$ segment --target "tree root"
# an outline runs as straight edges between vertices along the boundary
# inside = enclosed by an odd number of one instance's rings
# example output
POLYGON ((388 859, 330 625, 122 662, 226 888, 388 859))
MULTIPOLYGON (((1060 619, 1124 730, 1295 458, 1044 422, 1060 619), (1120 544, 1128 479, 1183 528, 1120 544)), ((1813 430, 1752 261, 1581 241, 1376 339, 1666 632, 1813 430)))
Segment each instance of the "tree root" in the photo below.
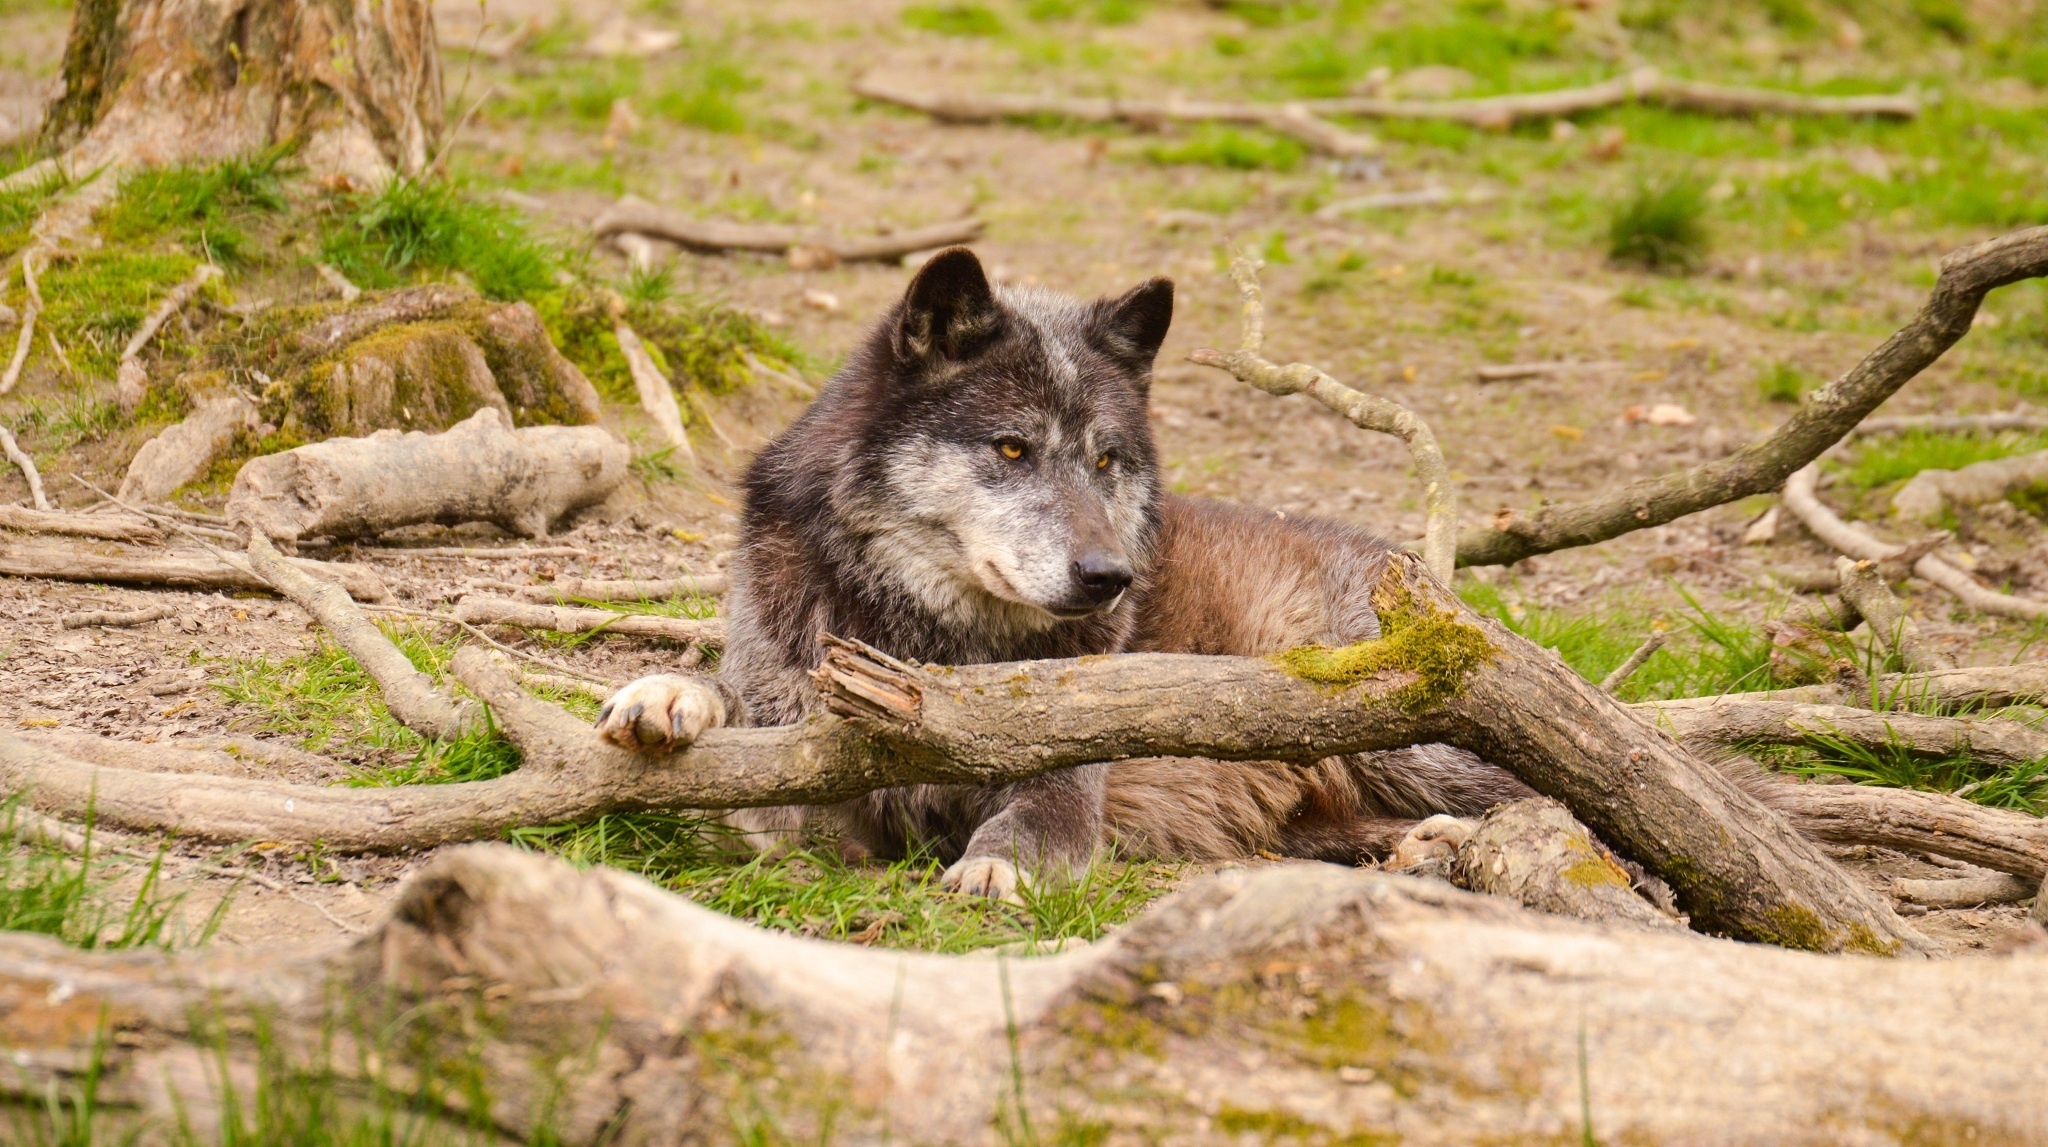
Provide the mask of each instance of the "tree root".
POLYGON ((627 233, 663 238, 699 252, 751 251, 782 254, 794 261, 808 261, 815 270, 838 263, 871 261, 892 262, 910 254, 972 242, 981 235, 984 225, 979 219, 969 218, 868 238, 837 237, 784 226, 743 224, 698 219, 628 196, 603 212, 592 222, 592 230, 600 239, 627 233))
POLYGON ((1913 476, 1891 498, 1894 516, 1930 525, 1938 524, 1949 505, 1974 506, 2001 500, 2012 493, 2048 480, 2048 450, 2029 454, 1978 462, 1955 470, 1927 469, 1913 476))
POLYGON ((204 288, 209 280, 223 274, 221 268, 209 263, 198 266, 189 277, 174 287, 159 303, 124 347, 117 370, 117 400, 124 414, 132 414, 146 395, 149 380, 140 360, 141 354, 164 324, 204 288))
MULTIPOLYGON (((0 425, 0 453, 4 453, 5 458, 20 469, 30 492, 32 503, 36 511, 46 512, 51 510, 40 474, 33 460, 19 445, 12 431, 0 425)), ((8 524, 0 520, 0 525, 8 524)))
POLYGON ((1752 495, 1779 489, 1793 473, 1813 461, 1968 332, 1983 296, 1994 288, 2048 273, 2048 227, 2037 227, 1960 249, 1943 258, 1940 275, 1928 301, 1914 319, 1848 372, 1809 396, 1794 415, 1769 435, 1723 458, 1633 483, 1586 501, 1548 505, 1531 513, 1502 515, 1491 529, 1469 531, 1459 540, 1458 559, 1462 565, 1508 564, 1528 556, 1595 543, 1752 495))
POLYGON ((662 439, 689 464, 695 465, 694 452, 682 422, 681 415, 671 382, 659 369, 632 328, 620 317, 614 324, 614 333, 627 364, 643 410, 654 423, 662 439))
POLYGON ((1446 120, 1499 130, 1526 120, 1558 118, 1630 103, 1654 103, 1677 110, 1740 117, 1766 115, 1874 117, 1908 119, 1918 116, 1921 102, 1911 94, 1883 94, 1835 97, 1680 80, 1646 67, 1608 81, 1577 88, 1469 99, 1408 101, 1365 97, 1342 97, 1305 101, 1305 106, 1318 113, 1372 118, 1446 120))
POLYGON ((1908 672, 1925 672, 1957 668, 1954 660, 1932 648, 1920 633, 1917 626, 1880 575, 1877 563, 1840 557, 1836 563, 1843 601, 1870 625, 1873 638, 1883 648, 1895 652, 1908 672))
POLYGON ((572 634, 604 633, 627 636, 654 637, 716 649, 724 646, 725 622, 719 618, 697 619, 621 613, 609 610, 545 605, 473 596, 466 596, 456 607, 455 619, 474 625, 502 625, 572 634))
POLYGON ((1224 370, 1239 380, 1279 397, 1304 391, 1361 428, 1393 435, 1407 444, 1424 488, 1427 518, 1422 550, 1425 564, 1438 579, 1448 584, 1454 565, 1457 542, 1456 493, 1440 449, 1429 426, 1410 411, 1388 399, 1351 389, 1312 365, 1297 363, 1282 367, 1263 359, 1264 306, 1255 262, 1241 255, 1233 261, 1231 272, 1242 297, 1241 348, 1228 354, 1203 347, 1188 356, 1191 362, 1224 370))
MULTIPOLYGON (((1817 463, 1809 463, 1785 479, 1781 502, 1820 540, 1856 560, 1879 562, 1904 554, 1906 548, 1883 542, 1860 528, 1845 521, 1820 502, 1815 491, 1818 473, 1817 463)), ((1969 606, 1989 614, 2032 620, 2048 616, 2048 603, 1997 592, 1977 583, 1971 576, 1930 552, 1913 562, 1913 573, 1945 590, 1969 606)))
POLYGON ((0 395, 6 395, 17 385, 32 348, 36 322, 44 306, 37 279, 36 262, 51 250, 47 245, 38 242, 23 253, 20 263, 28 298, 21 315, 21 323, 14 352, 0 379, 0 395))
POLYGON ((1904 902, 1940 909, 1968 908, 1982 905, 2016 903, 2034 897, 2040 886, 2039 881, 2002 873, 1985 876, 1930 880, 1898 878, 1892 882, 1891 891, 1894 897, 1904 902))
POLYGON ((257 405, 239 393, 220 393, 201 399, 189 415, 143 444, 129 464, 117 493, 118 500, 131 503, 163 502, 178 488, 204 475, 213 463, 242 433, 256 427, 261 422, 257 405))

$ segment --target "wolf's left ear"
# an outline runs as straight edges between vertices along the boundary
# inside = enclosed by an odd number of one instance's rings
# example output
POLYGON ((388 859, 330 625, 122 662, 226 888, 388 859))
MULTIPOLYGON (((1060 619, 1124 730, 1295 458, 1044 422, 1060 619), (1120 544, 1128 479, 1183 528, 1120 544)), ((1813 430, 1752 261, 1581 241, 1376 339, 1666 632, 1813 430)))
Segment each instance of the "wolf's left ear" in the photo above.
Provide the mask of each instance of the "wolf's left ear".
POLYGON ((1171 280, 1162 277, 1149 280, 1116 299, 1099 303, 1090 330, 1097 344, 1113 357, 1137 371, 1149 370, 1169 329, 1172 317, 1174 287, 1171 280))

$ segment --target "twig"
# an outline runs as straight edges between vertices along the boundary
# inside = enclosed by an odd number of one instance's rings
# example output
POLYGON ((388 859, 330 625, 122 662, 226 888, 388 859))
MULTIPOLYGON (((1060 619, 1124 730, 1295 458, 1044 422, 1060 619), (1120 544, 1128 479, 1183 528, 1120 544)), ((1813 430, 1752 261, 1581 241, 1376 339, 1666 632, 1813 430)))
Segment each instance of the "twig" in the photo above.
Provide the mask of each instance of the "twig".
POLYGON ((1626 364, 1613 361, 1556 361, 1478 366, 1474 376, 1481 382, 1500 382, 1578 372, 1619 368, 1626 364))
POLYGON ((1407 101, 1366 97, 1342 97, 1305 101, 1303 106, 1318 113, 1376 118, 1452 120, 1490 129, 1506 128, 1521 120, 1563 117, 1633 102, 1657 103, 1675 109, 1730 116, 1797 115, 1913 118, 1920 112, 1920 100, 1908 94, 1835 97, 1671 79, 1654 68, 1639 68, 1621 77, 1583 87, 1472 99, 1407 101))
POLYGON ((590 225, 599 239, 626 232, 659 237, 700 252, 751 251, 787 254, 801 248, 814 258, 819 251, 829 255, 829 262, 894 261, 912 253, 971 242, 980 236, 984 225, 979 219, 969 218, 867 238, 854 238, 820 234, 786 226, 745 224, 699 219, 628 196, 604 211, 590 225))
POLYGON ((1481 188, 1458 192, 1438 185, 1409 191, 1382 192, 1340 199, 1324 205, 1313 212, 1313 218, 1331 222, 1354 212, 1432 206, 1444 206, 1486 203, 1497 197, 1493 191, 1481 188))
POLYGON ((51 510, 40 474, 33 460, 20 446, 15 436, 9 428, 0 425, 0 451, 4 451, 5 457, 20 469, 28 486, 35 510, 47 512, 51 510))
MULTIPOLYGON (((1819 464, 1811 462, 1788 477, 1783 486, 1782 502, 1816 537, 1841 552, 1860 561, 1880 562, 1906 552, 1904 547, 1886 543, 1842 519, 1819 501, 1815 491, 1819 464)), ((1971 576, 1930 552, 1913 563, 1913 574, 1946 590, 1971 607, 1990 614, 2027 619, 2048 617, 2048 603, 2000 593, 1980 585, 1971 576)))
POLYGON ((590 550, 572 546, 547 546, 514 548, 470 547, 410 547, 399 545, 375 546, 359 543, 354 548, 360 553, 383 556, 439 559, 519 560, 546 557, 590 557, 590 550))
POLYGON ((147 387, 147 376, 140 362, 140 356, 161 328, 213 278, 223 274, 222 269, 210 263, 199 264, 188 277, 168 292, 125 345, 117 369, 117 395, 124 411, 133 411, 145 395, 147 387))
POLYGON ((1242 296, 1240 349, 1227 354, 1203 347, 1189 356, 1191 362, 1224 370, 1240 380, 1277 396, 1304 391, 1361 428, 1393 435, 1406 443, 1424 487, 1427 516, 1422 552, 1426 566, 1448 585, 1455 563, 1457 521, 1456 494, 1440 449, 1428 425, 1396 402, 1349 388, 1316 367, 1301 363, 1279 366, 1261 357, 1264 334, 1264 309, 1255 260, 1240 256, 1233 261, 1231 272, 1242 296))
POLYGON ((941 93, 900 86, 866 75, 852 82, 852 91, 863 98, 918 110, 947 123, 974 123, 1049 116, 1080 122, 1120 122, 1141 130, 1156 130, 1166 123, 1217 122, 1256 126, 1294 138, 1315 150, 1342 157, 1372 155, 1380 150, 1379 140, 1369 135, 1353 132, 1316 115, 1305 102, 1285 104, 1188 100, 1175 98, 1148 100, 941 93))
POLYGON ((50 249, 40 242, 24 253, 20 263, 28 297, 21 316, 21 324, 14 353, 4 373, 0 375, 0 396, 10 392, 18 382, 32 347, 35 324, 44 306, 36 276, 35 264, 39 256, 50 249))
POLYGON ((2048 227, 2037 227, 1954 251, 1942 261, 1939 278, 1927 302, 1913 320, 1841 377, 1808 396, 1797 411, 1773 433, 1723 458, 1633 483, 1586 501, 1548 505, 1527 514, 1502 514, 1491 528, 1468 531, 1459 543, 1459 561, 1467 565, 1508 564, 1531 555, 1591 544, 1782 486, 1790 474, 1811 462, 1967 333, 1984 294, 1997 287, 2048 273, 2048 227))
POLYGON ((559 606, 468 596, 457 605, 454 618, 475 625, 503 625, 573 634, 597 633, 660 638, 713 647, 722 647, 725 635, 725 622, 719 618, 694 619, 623 613, 608 610, 559 606))
MULTIPOLYGON (((583 678, 608 685, 613 685, 610 679, 560 662, 554 661, 504 643, 492 637, 478 626, 446 614, 406 607, 387 605, 365 606, 371 612, 395 614, 435 623, 451 625, 503 653, 544 667, 560 673, 583 678)), ((693 645, 689 652, 696 652, 693 645)))
POLYGON ((145 624, 174 616, 177 611, 175 607, 168 605, 157 605, 131 611, 95 611, 68 613, 60 618, 61 629, 70 630, 97 626, 114 627, 125 627, 145 624))
POLYGON ((620 602, 633 601, 660 601, 677 597, 718 596, 728 592, 729 580, 725 575, 714 574, 703 576, 656 580, 606 580, 560 577, 549 584, 493 587, 526 601, 563 604, 573 601, 620 602))
POLYGON ((1835 564, 1844 601, 1858 612, 1870 625, 1874 640, 1897 654, 1905 669, 1911 672, 1925 672, 1956 668, 1954 660, 1929 646, 1899 600, 1886 584, 1876 562, 1859 562, 1846 557, 1838 557, 1835 564))
POLYGON ((1666 643, 1668 635, 1662 632, 1654 632, 1630 654, 1627 658, 1600 682, 1599 686, 1602 691, 1612 695, 1666 643))
POLYGON ((353 303, 362 295, 362 289, 349 280, 336 268, 324 262, 315 264, 316 274, 340 295, 344 303, 353 303))
POLYGON ((671 382, 659 369, 637 335, 621 316, 615 319, 614 332, 636 388, 642 408, 653 422, 663 441, 680 452, 691 465, 695 464, 694 452, 682 423, 680 411, 671 382))

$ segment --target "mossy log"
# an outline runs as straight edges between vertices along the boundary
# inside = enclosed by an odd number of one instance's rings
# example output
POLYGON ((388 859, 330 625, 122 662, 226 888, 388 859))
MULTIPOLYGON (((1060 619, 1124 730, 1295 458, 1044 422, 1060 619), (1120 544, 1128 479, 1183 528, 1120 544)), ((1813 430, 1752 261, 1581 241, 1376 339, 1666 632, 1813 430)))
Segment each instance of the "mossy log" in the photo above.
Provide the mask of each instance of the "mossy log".
POLYGON ((47 164, 79 176, 136 164, 217 160, 290 143, 315 176, 341 175, 365 187, 424 170, 442 126, 442 79, 431 6, 423 0, 388 0, 371 5, 338 0, 82 0, 76 5, 62 70, 62 88, 46 110, 42 143, 61 154, 47 164))
POLYGON ((48 1093, 75 1089, 92 1062, 103 1128, 183 1122, 210 1139, 229 1079, 242 1105, 292 1082, 360 1095, 369 1076, 460 1126, 473 1118, 524 1141, 539 1129, 562 1144, 747 1143, 767 1126, 789 1142, 1390 1143, 2037 1143, 2048 1137, 2048 1061, 2031 1053, 2048 1018, 2048 955, 1899 963, 1795 953, 1671 932, 1613 930, 1549 917, 1433 882, 1306 862, 1198 879, 1098 944, 1053 957, 938 956, 800 939, 738 923, 614 869, 587 869, 498 844, 447 850, 413 877, 380 927, 348 942, 179 954, 81 952, 36 935, 0 935, 0 1043, 16 1070, 0 1074, 0 1088, 39 1116, 48 1093))
POLYGON ((571 512, 600 502, 625 479, 630 455, 627 445, 602 427, 543 426, 509 430, 499 409, 487 406, 443 434, 383 430, 364 438, 337 438, 250 460, 240 469, 226 503, 225 517, 289 548, 302 537, 373 537, 387 530, 424 523, 490 522, 526 537, 545 537, 552 525, 571 512))

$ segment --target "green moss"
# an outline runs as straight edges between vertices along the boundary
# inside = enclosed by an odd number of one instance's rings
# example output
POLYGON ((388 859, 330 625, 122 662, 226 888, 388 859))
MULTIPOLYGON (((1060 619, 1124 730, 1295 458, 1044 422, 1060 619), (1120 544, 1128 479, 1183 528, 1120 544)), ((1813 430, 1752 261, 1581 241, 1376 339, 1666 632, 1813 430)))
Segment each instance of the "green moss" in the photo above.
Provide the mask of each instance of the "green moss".
POLYGON ((463 322, 439 319, 388 326, 353 342, 337 354, 287 378, 279 389, 284 408, 281 425, 289 432, 311 438, 341 435, 361 436, 383 428, 439 430, 454 425, 489 404, 497 392, 481 390, 464 352, 475 347, 463 322), (377 386, 375 380, 387 380, 388 387, 377 386))
POLYGON ((555 252, 532 238, 522 218, 501 204, 472 197, 452 184, 428 180, 396 179, 376 193, 338 196, 322 218, 321 256, 361 287, 392 287, 461 272, 488 298, 530 299, 552 291, 559 260, 555 252))
POLYGON ((1482 632, 1447 611, 1418 607, 1404 588, 1398 600, 1381 609, 1380 618, 1384 637, 1339 648, 1306 645, 1275 655, 1272 659, 1289 674, 1307 681, 1338 687, 1354 686, 1384 672, 1406 672, 1415 678, 1389 697, 1405 711, 1420 713, 1459 693, 1468 674, 1491 659, 1497 651, 1482 632))
POLYGON ((1577 855, 1572 864, 1565 868, 1562 875, 1566 881, 1578 887, 1587 888, 1609 885, 1632 889, 1633 883, 1627 874, 1612 861, 1600 853, 1587 842, 1574 837, 1567 845, 1568 850, 1577 855))
MULTIPOLYGON (((111 378, 117 366, 121 350, 167 290, 188 276, 198 262, 192 255, 111 248, 88 252, 72 262, 53 265, 41 275, 40 286, 45 302, 44 320, 62 343, 73 366, 88 375, 111 378)), ((176 354, 184 349, 177 324, 170 324, 157 337, 153 351, 176 354)))
POLYGON ((1864 925, 1850 925, 1846 938, 1822 921, 1818 915, 1802 906, 1785 904, 1766 911, 1767 927, 1752 939, 1789 948, 1819 952, 1844 951, 1868 955, 1891 956, 1896 954, 1899 943, 1882 941, 1864 925))
MULTIPOLYGON (((743 312, 729 307, 684 298, 643 299, 628 303, 625 320, 641 338, 659 367, 680 387, 715 395, 734 392, 752 383, 749 353, 771 365, 804 366, 806 357, 792 345, 743 312)), ((552 339, 563 355, 586 375, 602 397, 614 402, 637 403, 635 387, 613 331, 613 321, 603 299, 595 291, 579 288, 550 294, 534 301, 552 339)), ((682 404, 686 419, 694 415, 688 403, 682 404)))

